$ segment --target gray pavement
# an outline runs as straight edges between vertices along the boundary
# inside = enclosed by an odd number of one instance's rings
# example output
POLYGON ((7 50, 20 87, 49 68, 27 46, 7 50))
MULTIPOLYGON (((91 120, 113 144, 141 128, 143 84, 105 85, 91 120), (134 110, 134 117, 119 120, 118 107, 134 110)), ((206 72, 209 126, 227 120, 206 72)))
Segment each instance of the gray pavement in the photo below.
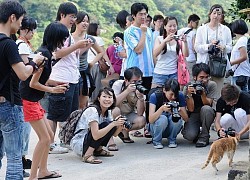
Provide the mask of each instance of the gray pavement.
MULTIPOLYGON (((76 156, 72 151, 66 154, 49 154, 49 169, 57 171, 63 175, 59 180, 76 180, 81 179, 95 180, 99 179, 106 180, 121 180, 125 179, 130 180, 166 180, 183 180, 181 179, 190 180, 226 180, 229 170, 227 156, 225 155, 221 162, 217 166, 219 170, 218 175, 215 175, 214 170, 210 163, 206 169, 202 170, 201 169, 206 160, 210 146, 203 148, 197 148, 191 143, 183 139, 182 135, 180 133, 177 140, 178 146, 176 149, 171 149, 166 146, 167 142, 167 139, 163 139, 164 149, 154 149, 153 144, 147 144, 145 143, 151 139, 143 138, 145 137, 139 138, 131 137, 136 142, 132 144, 124 144, 119 138, 115 138, 115 141, 119 148, 119 151, 114 152, 114 157, 99 158, 104 162, 98 165, 83 163, 80 157, 76 156)), ((239 144, 238 148, 235 154, 234 161, 235 162, 248 160, 249 146, 248 140, 242 140, 239 144)), ((35 134, 32 130, 31 134, 30 147, 28 158, 31 158, 37 139, 35 134)), ((3 160, 3 166, 0 172, 0 180, 4 179, 6 167, 6 157, 3 160)), ((211 131, 211 135, 210 142, 214 141, 217 137, 216 132, 211 131)))

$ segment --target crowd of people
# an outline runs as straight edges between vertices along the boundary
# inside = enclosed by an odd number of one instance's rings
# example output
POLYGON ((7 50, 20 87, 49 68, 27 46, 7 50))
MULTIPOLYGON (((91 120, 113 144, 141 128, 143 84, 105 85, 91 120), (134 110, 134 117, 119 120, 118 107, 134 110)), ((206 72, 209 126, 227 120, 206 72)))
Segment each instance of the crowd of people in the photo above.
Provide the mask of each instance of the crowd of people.
POLYGON ((36 19, 28 16, 22 5, 16 1, 5 1, 0 4, 0 74, 0 159, 6 154, 7 160, 6 180, 18 180, 28 176, 30 180, 57 178, 63 176, 57 172, 47 170, 48 154, 67 153, 70 149, 82 158, 83 162, 94 164, 102 163, 98 156, 113 157, 111 151, 119 151, 113 137, 117 136, 125 143, 134 143, 130 136, 141 137, 152 137, 151 143, 156 150, 164 148, 162 138, 168 138, 168 148, 177 148, 177 136, 180 132, 185 139, 194 143, 196 147, 206 147, 209 143, 211 127, 214 122, 219 139, 227 136, 229 130, 234 132, 241 139, 249 137, 250 115, 250 96, 248 92, 250 85, 250 64, 247 52, 247 39, 248 28, 244 20, 236 20, 228 26, 223 25, 225 12, 221 5, 216 4, 211 7, 208 14, 208 21, 199 27, 200 16, 193 14, 188 16, 187 26, 179 30, 177 17, 156 14, 153 18, 148 14, 149 10, 145 3, 132 3, 130 14, 124 9, 117 14, 116 21, 125 32, 117 32, 112 36, 113 42, 105 51, 105 44, 100 35, 100 27, 98 23, 92 23, 88 14, 78 10, 74 3, 68 2, 60 4, 55 21, 50 23, 45 29, 39 49, 34 49, 30 41, 33 37, 37 27, 36 19), (70 144, 63 142, 59 144, 54 142, 56 131, 69 118, 70 114, 79 109, 84 109, 76 125, 70 144), (221 77, 215 76, 211 67, 212 61, 211 52, 226 60, 226 68, 232 77, 231 83, 225 85, 225 74, 221 77), (31 160, 27 158, 31 127, 38 136, 38 140, 31 160), (105 61, 108 67, 107 71, 100 68, 100 60, 105 61), (188 68, 186 76, 180 77, 182 73, 180 66, 188 68), (185 78, 188 83, 183 84, 181 78, 185 78), (24 169, 31 169, 30 174, 24 169), (234 46, 232 40, 235 39, 234 46), (184 61, 179 60, 184 57, 184 61))

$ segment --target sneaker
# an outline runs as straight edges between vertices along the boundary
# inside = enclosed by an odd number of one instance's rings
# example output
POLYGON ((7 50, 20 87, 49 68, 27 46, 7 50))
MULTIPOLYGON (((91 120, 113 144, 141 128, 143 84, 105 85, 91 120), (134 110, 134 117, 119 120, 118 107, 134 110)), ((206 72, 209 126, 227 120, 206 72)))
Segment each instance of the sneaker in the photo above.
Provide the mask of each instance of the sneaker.
POLYGON ((176 148, 177 147, 177 143, 175 142, 170 142, 168 146, 170 148, 176 148))
POLYGON ((30 174, 23 169, 23 177, 25 178, 30 176, 30 174))
POLYGON ((163 145, 161 144, 154 144, 154 148, 157 149, 163 149, 163 145))
POLYGON ((22 159, 23 169, 31 169, 31 167, 32 161, 30 159, 26 159, 23 155, 22 159))
POLYGON ((70 150, 72 150, 71 146, 68 144, 66 144, 62 142, 60 142, 60 147, 66 148, 70 150))
POLYGON ((57 145, 58 144, 54 144, 50 146, 50 149, 49 154, 62 154, 70 152, 69 151, 69 149, 67 148, 62 147, 57 145))
POLYGON ((206 141, 198 140, 196 144, 197 149, 198 148, 203 147, 207 147, 205 146, 209 145, 209 141, 206 141))

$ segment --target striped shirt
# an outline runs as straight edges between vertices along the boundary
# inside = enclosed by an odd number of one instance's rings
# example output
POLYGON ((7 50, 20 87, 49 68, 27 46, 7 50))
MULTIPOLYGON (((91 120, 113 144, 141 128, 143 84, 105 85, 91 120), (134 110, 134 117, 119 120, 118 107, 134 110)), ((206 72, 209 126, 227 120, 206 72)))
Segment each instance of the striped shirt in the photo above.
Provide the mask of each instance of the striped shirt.
POLYGON ((127 68, 133 67, 135 66, 140 68, 143 73, 143 77, 149 77, 153 75, 154 66, 153 63, 153 53, 152 55, 153 47, 153 36, 152 31, 149 27, 147 30, 145 43, 144 48, 141 54, 137 54, 134 50, 135 48, 138 44, 140 40, 141 36, 142 33, 140 28, 132 25, 132 26, 125 30, 124 35, 125 48, 127 53, 126 65, 124 66, 127 68))

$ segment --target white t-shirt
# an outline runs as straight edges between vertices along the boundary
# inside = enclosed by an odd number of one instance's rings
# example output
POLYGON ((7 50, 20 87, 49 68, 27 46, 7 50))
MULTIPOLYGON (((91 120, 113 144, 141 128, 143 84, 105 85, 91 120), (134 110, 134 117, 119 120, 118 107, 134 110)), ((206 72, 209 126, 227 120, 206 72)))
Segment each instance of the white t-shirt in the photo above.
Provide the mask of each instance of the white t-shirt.
POLYGON ((16 42, 16 43, 18 46, 18 50, 20 55, 28 55, 33 53, 32 50, 29 45, 22 40, 20 39, 19 38, 16 42))
MULTIPOLYGON (((96 55, 94 55, 94 53, 97 54, 97 53, 92 47, 91 50, 88 51, 88 55, 87 59, 88 63, 92 62, 96 55)), ((102 38, 101 37, 93 36, 91 36, 95 38, 96 42, 99 46, 103 47, 105 44, 102 38)))
MULTIPOLYGON (((186 57, 186 60, 189 62, 194 62, 196 61, 195 52, 193 46, 193 38, 194 38, 196 34, 196 30, 194 29, 190 31, 186 36, 187 43, 188 47, 189 55, 190 56, 186 57)), ((178 30, 177 34, 179 35, 183 35, 188 29, 191 29, 188 27, 184 27, 186 28, 183 28, 179 30, 178 30)))
MULTIPOLYGON (((249 59, 244 60, 246 61, 241 62, 239 66, 238 65, 238 64, 233 65, 232 69, 235 70, 234 76, 238 76, 242 75, 246 76, 250 76, 250 66, 249 59)), ((233 60, 232 61, 239 58, 240 57, 240 53, 239 49, 242 47, 243 47, 247 48, 247 44, 248 38, 246 36, 242 36, 242 38, 241 36, 233 47, 231 54, 231 59, 229 60, 233 60)))
MULTIPOLYGON (((173 74, 177 72, 177 59, 176 48, 176 44, 170 46, 167 42, 167 50, 165 54, 162 54, 162 51, 157 57, 157 61, 154 69, 154 73, 158 74, 165 75, 173 74)), ((157 36, 158 40, 162 43, 163 39, 163 36, 157 36)))
MULTIPOLYGON (((52 67, 52 71, 50 77, 51 80, 68 83, 77 84, 79 80, 80 76, 79 69, 78 70, 79 62, 79 55, 78 50, 75 51, 62 58, 52 67)), ((64 47, 62 48, 66 48, 69 47, 69 44, 71 40, 71 45, 75 43, 73 38, 70 34, 70 41, 68 37, 64 43, 64 47)))

